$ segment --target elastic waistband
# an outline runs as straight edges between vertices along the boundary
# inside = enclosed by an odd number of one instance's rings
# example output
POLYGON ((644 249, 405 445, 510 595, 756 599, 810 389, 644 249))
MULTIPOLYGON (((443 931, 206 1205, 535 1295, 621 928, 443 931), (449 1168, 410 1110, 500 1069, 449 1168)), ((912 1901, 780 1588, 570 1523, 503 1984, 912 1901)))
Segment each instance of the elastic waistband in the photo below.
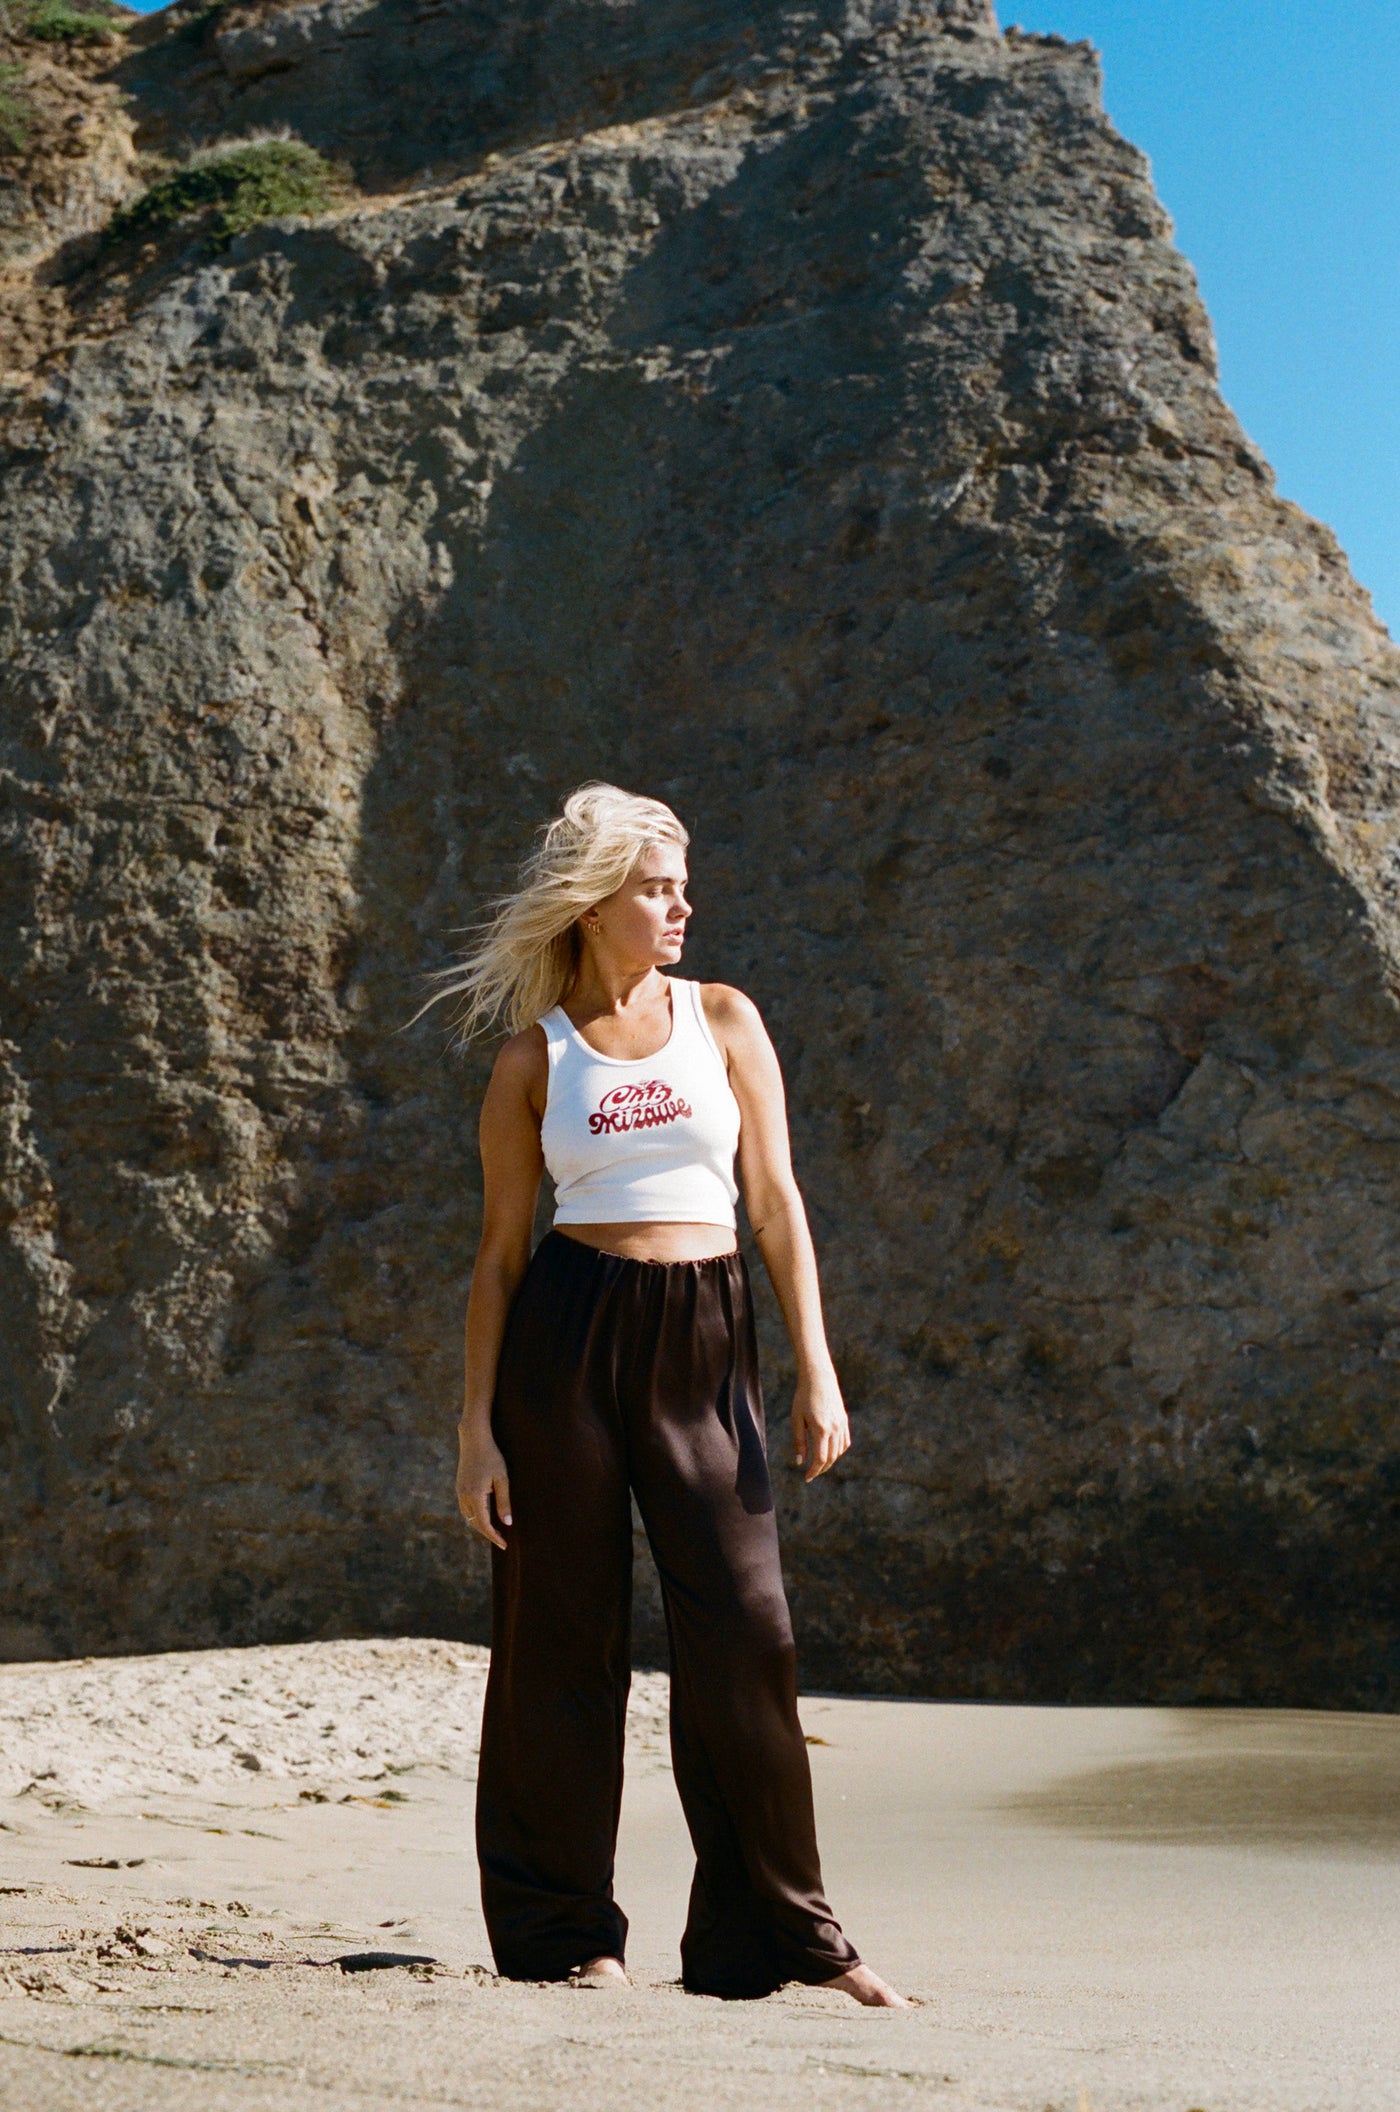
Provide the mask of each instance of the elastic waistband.
POLYGON ((644 1271, 711 1270, 726 1269, 744 1258, 738 1246, 723 1254, 690 1260, 665 1261, 620 1255, 575 1239, 556 1229, 551 1229, 540 1243, 533 1258, 544 1256, 549 1249, 549 1259, 576 1256, 587 1262, 623 1271, 644 1271))

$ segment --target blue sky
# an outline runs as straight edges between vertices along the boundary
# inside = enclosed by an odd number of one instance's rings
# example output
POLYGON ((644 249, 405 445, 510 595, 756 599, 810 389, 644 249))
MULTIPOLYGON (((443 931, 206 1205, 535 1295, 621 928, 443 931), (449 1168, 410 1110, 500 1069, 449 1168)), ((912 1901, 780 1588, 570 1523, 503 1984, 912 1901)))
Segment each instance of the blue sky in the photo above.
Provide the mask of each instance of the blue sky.
POLYGON ((1219 341, 1224 395, 1278 472, 1280 490, 1331 525, 1395 636, 1400 629, 1400 0, 1000 0, 1003 23, 1092 40, 1104 56, 1106 106, 1115 123, 1151 157, 1160 194, 1176 222, 1179 244, 1196 268, 1219 341))

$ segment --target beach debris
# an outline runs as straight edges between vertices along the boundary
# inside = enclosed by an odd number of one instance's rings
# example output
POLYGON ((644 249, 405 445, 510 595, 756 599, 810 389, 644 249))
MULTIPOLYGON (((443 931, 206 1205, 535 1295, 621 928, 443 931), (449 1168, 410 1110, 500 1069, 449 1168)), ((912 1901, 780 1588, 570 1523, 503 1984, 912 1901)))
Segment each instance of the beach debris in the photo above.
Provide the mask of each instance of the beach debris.
POLYGON ((398 1968, 429 1968, 438 1966, 439 1962, 434 1956, 420 1954, 405 1954, 386 1951, 368 1951, 341 1955, 328 1962, 344 1973, 357 1973, 398 1968))

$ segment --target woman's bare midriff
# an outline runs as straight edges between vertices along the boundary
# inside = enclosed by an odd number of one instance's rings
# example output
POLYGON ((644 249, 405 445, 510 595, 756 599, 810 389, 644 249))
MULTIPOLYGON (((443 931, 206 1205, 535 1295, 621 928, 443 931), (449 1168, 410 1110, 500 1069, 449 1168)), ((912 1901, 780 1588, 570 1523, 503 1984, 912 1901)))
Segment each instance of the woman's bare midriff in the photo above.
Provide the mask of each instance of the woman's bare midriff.
POLYGON ((589 1246, 628 1259, 663 1262, 698 1261, 735 1253, 737 1240, 732 1228, 707 1224, 660 1222, 630 1222, 558 1225, 555 1229, 562 1235, 589 1246))

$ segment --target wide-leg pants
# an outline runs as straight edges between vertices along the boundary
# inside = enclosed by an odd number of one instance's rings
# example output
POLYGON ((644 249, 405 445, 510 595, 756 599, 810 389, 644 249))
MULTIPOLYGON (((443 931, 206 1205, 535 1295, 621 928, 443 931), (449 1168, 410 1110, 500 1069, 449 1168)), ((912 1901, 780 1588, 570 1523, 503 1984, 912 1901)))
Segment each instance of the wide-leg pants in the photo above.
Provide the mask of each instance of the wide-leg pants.
POLYGON ((859 1962, 823 1896, 806 1747, 797 1716, 795 1650, 779 1562, 747 1272, 739 1253, 698 1262, 652 1263, 605 1254, 554 1231, 541 1242, 510 1309, 499 1366, 492 1426, 510 1472, 512 1523, 506 1552, 493 1551, 493 1631, 478 1780, 477 1837, 485 1915, 498 1970, 511 1979, 560 1979, 595 1955, 624 1956, 627 1922, 612 1893, 622 1783, 624 1718, 630 1677, 631 1513, 634 1490, 661 1578, 671 1652, 671 1740, 675 1776, 697 1859, 681 1953, 686 1988, 731 1997, 764 1995, 789 1979, 820 1984, 859 1962))

